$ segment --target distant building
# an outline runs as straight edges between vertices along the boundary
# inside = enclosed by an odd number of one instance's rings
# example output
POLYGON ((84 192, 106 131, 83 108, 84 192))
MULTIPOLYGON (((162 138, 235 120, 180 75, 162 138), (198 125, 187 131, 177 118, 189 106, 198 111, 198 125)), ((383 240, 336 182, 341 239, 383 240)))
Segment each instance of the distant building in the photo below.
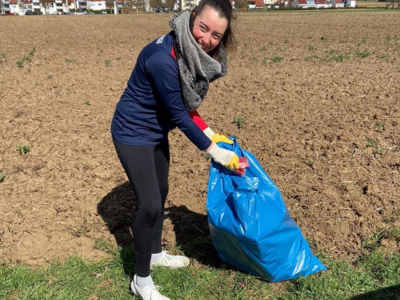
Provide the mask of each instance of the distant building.
POLYGON ((318 8, 326 8, 327 6, 327 0, 315 0, 315 7, 318 8))
MULTIPOLYGON (((0 0, 2 1, 4 13, 12 13, 20 15, 24 15, 28 12, 35 13, 50 14, 52 15, 65 13, 74 10, 85 11, 89 10, 94 11, 103 11, 107 9, 111 9, 114 7, 107 7, 107 3, 106 0, 42 0, 40 3, 40 0, 0 0)), ((116 1, 119 12, 124 8, 124 0, 118 0, 116 1)), ((146 0, 145 3, 149 3, 146 0)))
POLYGON ((344 3, 343 0, 331 0, 332 7, 338 8, 342 8, 344 7, 344 3))
POLYGON ((264 1, 265 0, 248 0, 248 8, 252 9, 257 8, 261 8, 265 6, 264 1))
POLYGON ((344 4, 343 0, 293 0, 292 4, 294 9, 295 8, 315 8, 319 9, 324 8, 332 8, 330 7, 339 8, 343 8, 344 4))
POLYGON ((88 10, 99 11, 105 10, 107 9, 106 5, 106 1, 102 0, 87 0, 86 5, 88 10))
POLYGON ((274 4, 275 2, 275 0, 264 0, 264 4, 269 6, 270 5, 274 4))
POLYGON ((307 5, 307 0, 293 0, 293 3, 292 4, 294 8, 305 8, 309 7, 307 5))
POLYGON ((293 4, 292 3, 293 0, 279 0, 275 2, 275 6, 280 7, 287 7, 293 4))
MULTIPOLYGON (((174 5, 174 10, 178 10, 183 11, 190 10, 200 4, 200 0, 176 0, 176 2, 174 5)), ((230 0, 229 1, 234 8, 235 2, 236 1, 230 0)))
POLYGON ((7 13, 19 14, 20 8, 19 1, 17 0, 11 0, 7 1, 3 1, 4 11, 7 13))

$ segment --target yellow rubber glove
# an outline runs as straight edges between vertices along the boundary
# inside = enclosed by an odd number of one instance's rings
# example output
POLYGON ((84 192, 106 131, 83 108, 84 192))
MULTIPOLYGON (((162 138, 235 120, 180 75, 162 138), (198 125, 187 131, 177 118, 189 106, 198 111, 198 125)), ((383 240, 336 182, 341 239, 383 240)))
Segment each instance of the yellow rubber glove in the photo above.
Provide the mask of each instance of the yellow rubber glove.
POLYGON ((211 141, 215 143, 219 142, 223 142, 229 144, 233 144, 233 141, 226 137, 226 136, 218 134, 214 134, 211 139, 211 141))
POLYGON ((213 143, 222 142, 229 144, 233 144, 233 141, 229 140, 226 136, 214 133, 208 126, 204 131, 203 131, 208 138, 209 136, 209 138, 213 143))
POLYGON ((232 151, 221 148, 216 144, 214 142, 206 151, 206 153, 210 155, 213 160, 218 163, 230 170, 233 171, 239 169, 239 159, 237 155, 232 151))

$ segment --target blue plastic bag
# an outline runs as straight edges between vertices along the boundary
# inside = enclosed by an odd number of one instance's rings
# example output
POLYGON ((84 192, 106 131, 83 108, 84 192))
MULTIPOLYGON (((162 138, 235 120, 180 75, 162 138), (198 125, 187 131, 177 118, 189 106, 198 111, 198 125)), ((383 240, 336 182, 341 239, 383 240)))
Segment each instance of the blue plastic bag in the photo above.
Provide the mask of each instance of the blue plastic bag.
POLYGON ((246 157, 250 165, 246 170, 245 176, 238 175, 212 161, 210 170, 207 201, 208 221, 213 242, 221 260, 249 273, 258 276, 271 282, 275 282, 293 279, 302 276, 306 276, 326 269, 319 259, 313 255, 309 246, 297 224, 293 221, 277 187, 269 177, 252 154, 240 148, 235 137, 231 137, 235 144, 218 143, 220 147, 233 151, 240 157, 246 157))

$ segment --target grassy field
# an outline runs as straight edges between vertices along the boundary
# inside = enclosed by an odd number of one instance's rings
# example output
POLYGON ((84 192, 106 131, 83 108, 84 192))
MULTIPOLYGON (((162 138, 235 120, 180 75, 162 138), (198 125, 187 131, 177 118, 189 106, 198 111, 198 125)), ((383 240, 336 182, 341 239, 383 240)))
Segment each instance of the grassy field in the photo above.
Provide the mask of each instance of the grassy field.
POLYGON ((372 1, 357 1, 358 8, 359 7, 376 8, 385 8, 387 3, 386 2, 372 1))
MULTIPOLYGON (((375 250, 355 261, 336 261, 319 254, 329 271, 288 282, 271 284, 224 265, 219 267, 194 264, 187 268, 172 270, 161 268, 154 270, 152 274, 156 284, 162 286, 162 292, 172 299, 237 299, 322 300, 400 300, 400 254, 386 254, 381 251, 375 250)), ((73 257, 63 263, 53 262, 50 267, 35 271, 26 266, 19 265, 13 266, 5 265, 0 267, 0 299, 22 299, 31 300, 56 299, 60 300, 103 299, 133 299, 128 287, 133 274, 135 265, 132 249, 128 248, 113 250, 112 246, 104 242, 98 242, 96 247, 110 254, 111 258, 95 263, 83 260, 77 257, 73 257)), ((210 239, 201 241, 202 253, 212 253, 212 244, 210 239)), ((183 247, 194 248, 194 244, 188 244, 183 247)), ((210 257, 204 256, 205 261, 210 257)), ((197 242, 196 248, 200 247, 197 242)))

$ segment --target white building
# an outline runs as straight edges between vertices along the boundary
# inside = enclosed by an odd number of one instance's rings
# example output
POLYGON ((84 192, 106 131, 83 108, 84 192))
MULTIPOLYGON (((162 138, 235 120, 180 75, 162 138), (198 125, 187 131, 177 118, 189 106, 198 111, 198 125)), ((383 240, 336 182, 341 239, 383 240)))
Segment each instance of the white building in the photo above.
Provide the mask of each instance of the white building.
POLYGON ((20 9, 20 4, 18 0, 1 0, 0 1, 2 1, 3 11, 4 13, 8 14, 12 13, 13 14, 21 14, 19 13, 20 9))
POLYGON ((88 0, 86 5, 88 10, 99 11, 105 10, 107 9, 106 5, 106 1, 98 0, 88 0))
POLYGON ((343 0, 331 0, 332 7, 338 8, 342 8, 344 7, 344 3, 343 0))
POLYGON ((64 12, 68 12, 69 10, 70 5, 68 1, 67 2, 62 0, 48 0, 48 2, 44 3, 40 3, 39 0, 32 0, 33 7, 33 11, 36 12, 40 12, 43 14, 50 14, 54 15, 63 13, 64 12))
MULTIPOLYGON (((106 0, 48 0, 40 2, 40 0, 0 0, 2 2, 3 10, 1 13, 23 15, 28 11, 32 13, 38 13, 54 15, 59 14, 70 12, 72 10, 76 10, 85 11, 89 10, 96 11, 104 11, 114 7, 107 7, 106 0)), ((124 0, 115 1, 120 11, 124 8, 124 0)))
POLYGON ((315 0, 315 7, 318 9, 322 8, 326 8, 327 7, 326 4, 326 0, 315 0))
POLYGON ((305 0, 293 0, 293 4, 292 2, 293 8, 305 8, 309 7, 307 5, 307 1, 305 0))
POLYGON ((354 0, 343 0, 344 4, 344 7, 356 7, 356 1, 354 0))

